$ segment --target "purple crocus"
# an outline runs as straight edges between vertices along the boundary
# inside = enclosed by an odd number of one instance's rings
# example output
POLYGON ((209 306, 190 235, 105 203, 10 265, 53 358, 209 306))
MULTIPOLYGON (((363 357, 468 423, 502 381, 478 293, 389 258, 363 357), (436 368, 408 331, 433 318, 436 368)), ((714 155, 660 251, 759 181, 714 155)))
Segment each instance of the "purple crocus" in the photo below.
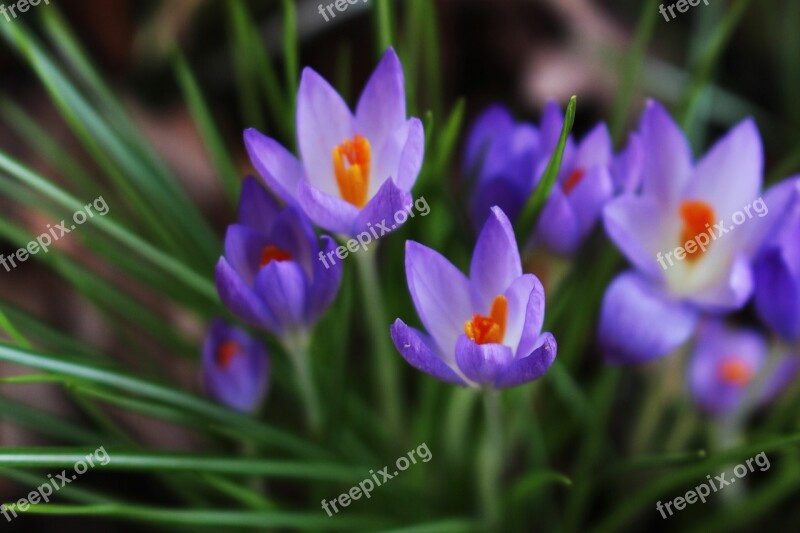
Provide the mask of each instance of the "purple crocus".
POLYGON ((539 155, 539 133, 535 126, 525 123, 516 123, 508 109, 501 105, 493 105, 478 118, 469 133, 464 160, 464 168, 467 174, 474 178, 474 188, 470 204, 470 211, 473 224, 477 228, 481 228, 490 215, 492 206, 499 206, 512 221, 517 218, 531 192, 537 177, 535 174, 539 155))
POLYGON ((276 201, 250 176, 243 181, 238 224, 229 226, 224 242, 225 253, 216 265, 215 276, 216 286, 222 302, 244 322, 279 335, 297 329, 308 329, 316 322, 332 303, 340 285, 342 273, 341 263, 327 267, 317 258, 336 249, 335 241, 326 235, 318 239, 309 220, 294 206, 279 207, 276 201))
POLYGON ((219 402, 233 409, 245 412, 251 412, 257 409, 266 392, 269 378, 269 363, 267 353, 262 344, 240 329, 226 325, 221 319, 214 319, 203 346, 202 355, 203 380, 207 392, 219 402))
POLYGON ((516 386, 536 379, 545 373, 555 359, 557 346, 552 333, 541 332, 544 317, 545 301, 543 286, 533 274, 523 274, 519 253, 510 221, 499 208, 494 207, 480 234, 473 254, 468 278, 439 253, 411 240, 406 243, 406 272, 409 289, 417 312, 428 334, 408 326, 398 318, 391 328, 391 336, 398 351, 412 366, 441 380, 465 386, 503 388, 516 386))
POLYGON ((611 239, 635 268, 621 274, 609 286, 603 302, 600 321, 600 339, 608 360, 617 363, 641 362, 663 356, 683 344, 693 334, 701 312, 719 314, 742 308, 753 292, 751 260, 767 224, 760 222, 762 213, 729 235, 733 213, 756 205, 762 183, 763 161, 761 140, 755 123, 748 119, 736 126, 695 164, 687 140, 675 122, 659 104, 649 100, 641 122, 640 137, 642 153, 642 184, 640 193, 629 192, 611 201, 603 213, 606 230, 611 239), (679 247, 684 249, 683 257, 673 251, 679 247), (706 243, 704 249, 698 246, 699 241, 706 243))
POLYGON ((768 234, 755 262, 755 302, 758 313, 770 327, 787 341, 800 341, 800 176, 782 182, 767 193, 766 201, 776 213, 783 213, 782 219, 768 234))
MULTIPOLYGON (((558 255, 569 256, 574 253, 598 221, 602 210, 614 193, 615 187, 610 168, 614 161, 612 141, 606 124, 600 123, 589 132, 579 143, 569 137, 566 143, 559 174, 541 214, 534 236, 534 244, 543 246, 558 255)), ((542 119, 541 138, 542 155, 538 164, 537 177, 543 173, 558 143, 564 120, 563 114, 557 103, 551 101, 546 105, 542 119)), ((621 173, 626 173, 628 163, 623 159, 621 173)))
POLYGON ((717 320, 710 320, 703 323, 698 332, 697 342, 689 364, 688 379, 691 393, 700 408, 711 416, 719 417, 738 413, 743 407, 743 403, 750 395, 754 406, 762 405, 775 397, 795 378, 800 367, 800 358, 780 356, 773 363, 768 363, 769 346, 763 336, 754 331, 729 327, 717 320))
POLYGON ((390 47, 385 54, 362 92, 354 114, 333 87, 311 68, 304 69, 297 99, 297 132, 300 161, 276 141, 252 129, 245 130, 245 144, 253 164, 269 187, 287 203, 299 205, 312 221, 326 230, 340 234, 353 235, 367 230, 369 226, 391 219, 396 212, 410 210, 412 202, 411 190, 421 168, 424 152, 424 130, 418 118, 407 119, 403 68, 395 52, 390 47))

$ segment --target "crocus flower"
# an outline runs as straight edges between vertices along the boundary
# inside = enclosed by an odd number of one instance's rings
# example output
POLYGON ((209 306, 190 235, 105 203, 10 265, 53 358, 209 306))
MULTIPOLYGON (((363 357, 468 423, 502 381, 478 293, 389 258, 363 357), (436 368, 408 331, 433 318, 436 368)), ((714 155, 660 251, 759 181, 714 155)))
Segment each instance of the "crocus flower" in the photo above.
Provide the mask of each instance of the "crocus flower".
POLYGON ((757 311, 762 318, 772 329, 786 340, 791 341, 800 340, 800 177, 794 177, 773 188, 764 199, 776 213, 783 213, 783 217, 768 234, 756 260, 755 267, 755 300, 757 311))
POLYGON ((226 325, 221 319, 215 319, 212 324, 203 346, 202 357, 202 367, 204 384, 207 392, 219 402, 233 409, 245 412, 252 412, 258 407, 266 392, 269 375, 269 363, 266 351, 262 344, 240 329, 226 325))
POLYGON ((535 173, 539 155, 539 133, 535 126, 525 123, 516 123, 506 107, 499 105, 494 105, 485 111, 476 121, 469 133, 464 160, 464 168, 467 174, 474 178, 474 188, 470 204, 470 211, 473 224, 477 228, 481 228, 490 215, 492 206, 499 206, 512 221, 516 219, 530 194, 537 177, 535 173))
POLYGON ((696 345, 689 364, 688 373, 689 388, 693 397, 702 410, 711 415, 718 417, 735 414, 740 411, 746 398, 751 395, 754 406, 762 405, 775 397, 795 378, 800 367, 800 358, 778 356, 776 362, 768 363, 769 346, 764 338, 755 331, 727 327, 719 320, 708 320, 699 329, 696 345))
POLYGON ((732 214, 756 203, 762 183, 763 161, 761 140, 754 122, 748 119, 736 126, 694 165, 689 144, 677 125, 659 104, 649 101, 641 122, 642 176, 641 192, 625 194, 611 201, 603 213, 606 230, 611 239, 635 268, 618 276, 608 288, 603 303, 600 322, 600 340, 610 361, 620 363, 639 362, 663 356, 683 344, 693 333, 701 312, 719 314, 742 308, 753 292, 751 260, 766 225, 758 217, 748 221, 732 236, 722 233, 731 231, 732 214), (685 247, 684 259, 664 261, 677 247, 685 247), (706 242, 704 250, 695 243, 706 242))
MULTIPOLYGON (((543 246, 558 255, 569 256, 574 253, 599 220, 602 209, 611 198, 615 188, 611 173, 611 166, 614 161, 612 141, 606 125, 602 123, 595 126, 578 144, 570 137, 566 143, 559 174, 541 214, 534 236, 534 244, 543 246)), ((551 101, 546 105, 543 116, 541 132, 542 140, 542 155, 538 164, 537 177, 543 173, 557 145, 563 125, 564 117, 557 103, 551 101)))
POLYGON ((516 386, 533 380, 544 374, 555 359, 557 346, 553 334, 541 332, 544 316, 545 300, 543 287, 534 274, 522 274, 520 257, 510 222, 500 208, 494 207, 480 234, 473 254, 468 278, 437 252, 413 241, 406 243, 406 272, 409 289, 417 312, 428 334, 408 326, 398 318, 391 328, 391 336, 398 351, 414 367, 444 381, 465 386, 503 388, 516 386))
POLYGON ((299 205, 313 222, 326 230, 346 235, 353 235, 365 231, 369 226, 391 219, 396 212, 410 210, 412 202, 411 190, 420 171, 424 152, 424 130, 418 118, 407 119, 403 70, 397 54, 390 47, 384 55, 363 91, 353 114, 339 94, 319 74, 309 68, 304 69, 297 99, 297 131, 300 161, 276 141, 251 128, 244 132, 245 143, 252 162, 269 187, 287 203, 299 205))
POLYGON ((321 236, 321 243, 307 218, 294 206, 279 207, 276 201, 251 176, 244 180, 240 199, 238 224, 228 226, 224 245, 225 253, 216 265, 215 278, 217 290, 223 303, 242 320, 252 325, 279 335, 295 329, 307 329, 314 325, 331 304, 340 286, 342 271, 341 262, 326 267, 318 258, 335 250, 337 245, 329 236, 321 236))

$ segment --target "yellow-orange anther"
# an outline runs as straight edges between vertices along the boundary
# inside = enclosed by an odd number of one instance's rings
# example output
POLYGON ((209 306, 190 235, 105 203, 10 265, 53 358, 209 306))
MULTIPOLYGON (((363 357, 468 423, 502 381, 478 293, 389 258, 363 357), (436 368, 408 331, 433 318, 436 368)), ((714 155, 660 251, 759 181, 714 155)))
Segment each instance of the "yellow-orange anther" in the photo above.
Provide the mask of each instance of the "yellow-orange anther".
POLYGON ((227 369, 231 362, 240 350, 239 344, 235 341, 229 340, 219 346, 216 352, 215 357, 217 366, 223 370, 227 369))
POLYGON ((335 175, 341 196, 344 200, 360 209, 366 205, 368 198, 371 156, 371 148, 368 140, 360 135, 355 135, 352 140, 346 140, 341 144, 335 147, 332 155, 335 175))
POLYGON ((507 300, 504 296, 500 295, 493 300, 489 317, 478 314, 473 315, 473 319, 465 323, 465 332, 467 336, 477 344, 502 343, 504 338, 507 321, 508 304, 507 300))
POLYGON ((740 387, 747 385, 753 377, 753 372, 749 365, 739 357, 732 356, 725 359, 720 365, 718 370, 720 379, 729 384, 736 385, 740 387))
POLYGON ((260 265, 261 269, 272 261, 285 261, 293 259, 290 253, 281 249, 274 245, 267 245, 263 248, 260 265))
MULTIPOLYGON (((715 213, 712 207, 708 203, 698 200, 689 200, 681 203, 679 210, 680 216, 683 221, 683 226, 680 237, 680 245, 683 246, 689 241, 694 240, 701 235, 705 234, 710 242, 712 236, 709 228, 715 223, 715 213)), ((693 251, 686 250, 686 260, 692 262, 699 260, 702 256, 703 250, 696 247, 693 251)))

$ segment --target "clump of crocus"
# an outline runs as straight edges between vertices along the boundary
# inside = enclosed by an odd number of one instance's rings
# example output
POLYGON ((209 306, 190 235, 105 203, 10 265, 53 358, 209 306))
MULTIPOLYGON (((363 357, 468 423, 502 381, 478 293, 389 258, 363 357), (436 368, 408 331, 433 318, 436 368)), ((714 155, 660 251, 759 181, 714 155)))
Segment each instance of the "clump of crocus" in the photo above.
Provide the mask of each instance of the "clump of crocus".
POLYGON ((469 132, 464 159, 464 170, 474 181, 470 205, 471 220, 476 228, 481 228, 491 213, 492 206, 499 206, 513 222, 519 215, 537 179, 537 163, 540 157, 540 136, 536 127, 527 123, 516 123, 508 109, 501 105, 495 105, 487 109, 476 121, 469 132))
POLYGON ((251 128, 244 132, 245 143, 252 162, 269 187, 286 202, 299 205, 313 222, 328 231, 348 235, 354 235, 367 230, 369 226, 391 219, 396 212, 410 210, 412 202, 411 191, 422 165, 424 150, 424 130, 418 118, 407 119, 403 70, 397 54, 390 47, 385 54, 362 92, 354 114, 333 87, 311 68, 303 70, 297 101, 297 131, 300 161, 276 141, 251 128))
POLYGON ((202 351, 202 368, 204 385, 208 393, 219 402, 233 409, 245 412, 253 412, 258 408, 266 393, 270 372, 267 351, 261 343, 239 328, 228 326, 220 319, 214 319, 204 343, 202 351))
POLYGON ((663 356, 683 344, 694 332, 701 313, 720 314, 739 309, 746 303, 753 291, 752 258, 767 224, 760 222, 761 213, 737 230, 734 236, 722 234, 718 226, 729 227, 732 215, 746 207, 756 206, 762 182, 763 160, 761 139, 753 120, 746 120, 735 127, 695 164, 687 140, 677 125, 659 104, 649 101, 640 126, 642 157, 642 192, 625 194, 609 202, 603 214, 607 234, 635 268, 618 276, 607 290, 601 311, 600 336, 608 360, 617 363, 641 362, 663 356), (682 261, 678 255, 665 269, 663 258, 678 247, 686 248, 682 261), (705 247, 691 246, 690 242, 705 242, 705 247))
POLYGON ((216 265, 215 278, 217 290, 223 303, 244 322, 279 335, 296 330, 309 330, 328 308, 334 299, 340 285, 342 273, 341 263, 326 268, 317 258, 321 252, 326 254, 336 249, 336 243, 328 236, 317 237, 310 222, 299 209, 291 205, 283 208, 251 176, 244 180, 240 199, 238 224, 229 226, 225 238, 225 253, 216 265))
POLYGON ((712 416, 719 417, 746 414, 743 410, 765 404, 776 396, 795 378, 800 367, 800 358, 777 355, 775 362, 768 362, 769 346, 763 336, 754 331, 729 327, 717 320, 708 320, 699 328, 696 345, 689 364, 688 373, 689 386, 693 397, 702 410, 712 416), (745 404, 746 399, 750 401, 750 405, 745 404))
POLYGON ((770 190, 766 197, 766 201, 777 215, 782 213, 782 218, 767 235, 755 263, 755 303, 759 314, 767 325, 785 340, 794 342, 800 340, 800 177, 793 177, 770 190))
POLYGON ((557 345, 552 333, 541 332, 545 308, 544 289, 534 274, 523 274, 519 253, 511 224, 503 212, 495 206, 480 233, 472 258, 469 279, 438 252, 410 240, 406 246, 406 272, 409 289, 417 312, 428 333, 424 333, 408 326, 398 318, 391 328, 391 336, 398 351, 414 367, 443 381, 473 387, 504 388, 516 386, 536 379, 545 373, 555 359, 557 345))

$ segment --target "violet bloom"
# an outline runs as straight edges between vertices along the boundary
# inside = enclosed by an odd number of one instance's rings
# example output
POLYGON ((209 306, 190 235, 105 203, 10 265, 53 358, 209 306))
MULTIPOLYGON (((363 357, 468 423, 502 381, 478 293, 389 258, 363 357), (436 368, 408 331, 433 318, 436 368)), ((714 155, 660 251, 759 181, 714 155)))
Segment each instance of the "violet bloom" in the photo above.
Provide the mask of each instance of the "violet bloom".
POLYGON ((767 195, 765 200, 774 212, 783 214, 782 221, 772 227, 760 251, 755 264, 755 302, 758 313, 771 328, 787 341, 800 341, 800 177, 794 177, 774 187, 767 195))
POLYGON ((203 346, 202 355, 203 380, 207 392, 219 402, 233 409, 245 412, 251 412, 257 409, 266 393, 269 376, 269 363, 267 353, 262 344, 238 328, 227 326, 221 319, 215 319, 212 324, 203 346))
POLYGON ((754 406, 762 405, 773 399, 795 378, 800 367, 800 357, 780 357, 774 362, 768 362, 769 347, 765 339, 754 331, 729 328, 719 321, 711 319, 699 328, 697 343, 688 367, 688 378, 691 394, 702 410, 713 416, 734 415, 743 409, 743 403, 750 394, 754 406), (756 386, 759 390, 750 390, 756 386))
POLYGON ((317 257, 335 250, 336 244, 329 236, 321 236, 321 244, 307 218, 294 206, 279 207, 276 201, 250 176, 243 181, 239 210, 239 223, 228 227, 224 242, 225 253, 216 265, 215 276, 217 290, 223 303, 244 322, 279 335, 295 329, 307 329, 314 325, 331 304, 339 288, 342 274, 341 262, 326 268, 317 257))
POLYGON ((747 221, 732 235, 728 235, 733 213, 756 205, 762 182, 763 160, 761 139, 753 120, 745 120, 714 145, 702 159, 694 165, 689 144, 677 125, 659 104, 649 101, 641 121, 642 178, 641 194, 627 193, 611 201, 603 213, 607 234, 635 268, 618 276, 608 288, 603 303, 600 321, 600 338, 608 360, 618 363, 640 362, 663 356, 683 344, 693 333, 701 313, 724 313, 742 308, 753 292, 751 260, 766 225, 759 216, 747 221), (682 259, 672 251, 679 247, 686 249, 682 259), (696 243, 701 241, 707 242, 704 251, 696 243))
POLYGON ((354 115, 341 97, 320 75, 310 68, 304 69, 297 99, 297 134, 301 161, 277 142, 252 128, 244 132, 245 143, 252 162, 269 187, 287 203, 299 205, 313 222, 326 230, 346 235, 353 235, 367 230, 368 226, 392 219, 396 212, 410 210, 412 202, 411 190, 421 168, 424 151, 424 130, 418 118, 407 119, 403 70, 397 54, 390 47, 385 54, 363 90, 354 115))
POLYGON ((499 206, 512 221, 517 218, 531 193, 537 177, 535 173, 539 156, 539 133, 534 126, 526 123, 516 123, 506 107, 499 105, 494 105, 484 112, 476 121, 469 133, 464 161, 464 168, 467 174, 474 178, 474 188, 470 204, 470 214, 475 228, 481 228, 490 215, 492 206, 499 206))
POLYGON ((441 380, 465 386, 503 388, 516 386, 536 379, 545 373, 555 359, 557 347, 553 334, 541 332, 544 316, 545 300, 543 286, 534 274, 523 274, 519 253, 511 224, 503 212, 495 206, 480 234, 473 254, 469 279, 439 253, 413 241, 406 242, 406 270, 408 286, 418 314, 428 333, 424 333, 408 326, 398 318, 391 328, 391 336, 398 351, 412 366, 441 380))
MULTIPOLYGON (((601 123, 594 128, 578 144, 570 137, 566 143, 559 174, 543 209, 534 236, 534 245, 542 245, 558 255, 569 256, 575 252, 597 223, 603 208, 613 195, 615 187, 611 172, 611 166, 614 161, 612 140, 605 124, 601 123)), ((563 127, 564 117, 557 103, 551 101, 546 105, 542 120, 542 155, 538 164, 537 177, 542 175, 556 147, 563 127)))

